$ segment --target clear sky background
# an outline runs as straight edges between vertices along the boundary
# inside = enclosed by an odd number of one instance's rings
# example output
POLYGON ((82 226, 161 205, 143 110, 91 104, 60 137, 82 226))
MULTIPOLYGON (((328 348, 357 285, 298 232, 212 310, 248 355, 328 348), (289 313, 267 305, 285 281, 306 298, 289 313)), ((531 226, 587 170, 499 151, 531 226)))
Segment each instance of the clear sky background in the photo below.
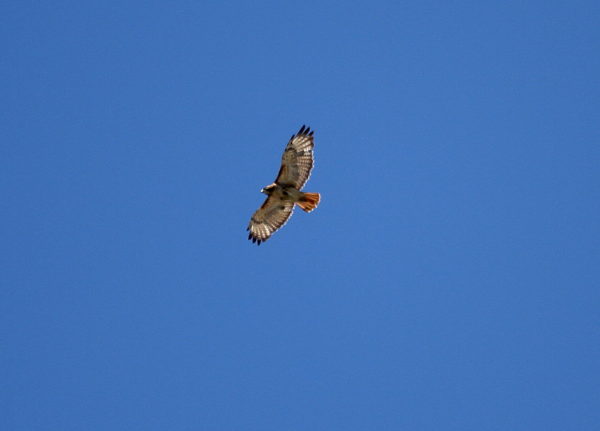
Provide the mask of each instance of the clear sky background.
POLYGON ((600 422, 600 2, 592 1, 155 2, 4 1, 0 12, 1 268, 0 428, 4 430, 345 430, 599 430, 600 422), (316 130, 316 167, 305 190, 322 193, 321 206, 309 215, 297 210, 288 224, 260 248, 247 241, 246 224, 265 197, 258 190, 275 179, 284 145, 303 123, 316 130))

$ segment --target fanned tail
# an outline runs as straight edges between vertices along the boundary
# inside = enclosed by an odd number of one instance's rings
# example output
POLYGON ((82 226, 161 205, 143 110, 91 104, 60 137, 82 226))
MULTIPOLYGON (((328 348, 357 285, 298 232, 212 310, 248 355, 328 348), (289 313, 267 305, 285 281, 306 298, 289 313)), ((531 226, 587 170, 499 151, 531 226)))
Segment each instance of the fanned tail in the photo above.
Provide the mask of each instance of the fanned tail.
POLYGON ((301 199, 297 203, 298 206, 307 213, 313 211, 318 205, 320 201, 320 193, 304 193, 301 199))

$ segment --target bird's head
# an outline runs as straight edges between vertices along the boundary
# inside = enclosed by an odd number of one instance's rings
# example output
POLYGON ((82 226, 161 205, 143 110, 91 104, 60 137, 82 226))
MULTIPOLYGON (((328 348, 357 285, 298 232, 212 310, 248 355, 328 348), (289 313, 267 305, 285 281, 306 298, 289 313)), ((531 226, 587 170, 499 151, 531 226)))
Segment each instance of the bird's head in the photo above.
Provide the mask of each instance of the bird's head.
POLYGON ((261 189, 261 193, 263 193, 269 195, 275 187, 275 184, 271 184, 261 189))

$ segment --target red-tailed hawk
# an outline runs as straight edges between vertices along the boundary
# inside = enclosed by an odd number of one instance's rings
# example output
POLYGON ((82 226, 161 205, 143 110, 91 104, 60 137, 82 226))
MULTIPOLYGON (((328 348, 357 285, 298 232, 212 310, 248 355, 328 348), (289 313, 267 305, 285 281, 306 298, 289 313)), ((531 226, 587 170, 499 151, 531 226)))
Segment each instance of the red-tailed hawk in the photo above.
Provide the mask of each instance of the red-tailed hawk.
POLYGON ((247 229, 249 233, 248 238, 259 245, 269 239, 271 235, 285 224, 292 214, 295 204, 306 212, 310 212, 316 208, 320 200, 320 194, 301 192, 302 188, 309 178, 314 164, 314 157, 313 152, 314 144, 313 131, 303 125, 297 134, 293 135, 285 148, 282 158, 282 164, 275 182, 265 187, 260 191, 268 196, 260 208, 253 214, 247 229))

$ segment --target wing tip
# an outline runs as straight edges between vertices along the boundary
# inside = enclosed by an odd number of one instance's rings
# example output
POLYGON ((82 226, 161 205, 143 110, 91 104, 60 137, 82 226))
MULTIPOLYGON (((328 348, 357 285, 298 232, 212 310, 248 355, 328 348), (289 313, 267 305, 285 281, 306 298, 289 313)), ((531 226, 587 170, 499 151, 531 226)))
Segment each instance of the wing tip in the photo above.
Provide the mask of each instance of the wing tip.
POLYGON ((267 240, 265 239, 261 239, 255 236, 253 232, 250 232, 248 236, 248 241, 249 239, 252 243, 256 243, 258 246, 263 242, 267 240))
POLYGON ((314 132, 310 127, 303 124, 295 136, 294 134, 293 137, 296 136, 313 136, 314 132))

